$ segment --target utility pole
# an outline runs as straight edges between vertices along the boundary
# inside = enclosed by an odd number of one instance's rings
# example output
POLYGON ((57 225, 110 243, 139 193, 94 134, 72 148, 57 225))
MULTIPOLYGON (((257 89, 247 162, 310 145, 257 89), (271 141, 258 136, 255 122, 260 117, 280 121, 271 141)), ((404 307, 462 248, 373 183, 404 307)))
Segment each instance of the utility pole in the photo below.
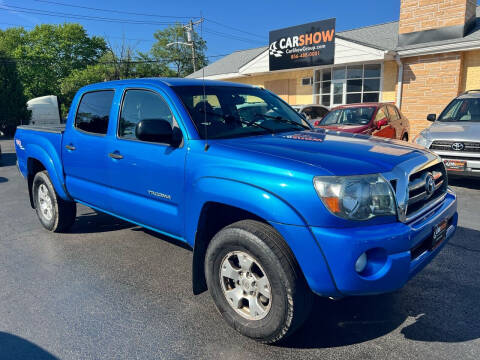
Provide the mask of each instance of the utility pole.
POLYGON ((190 20, 188 24, 182 26, 186 30, 187 36, 187 42, 183 42, 177 41, 169 43, 166 46, 168 47, 174 45, 179 45, 177 44, 183 45, 190 46, 192 50, 192 58, 193 70, 195 73, 196 69, 196 53, 195 48, 194 25, 198 25, 204 21, 203 17, 200 18, 200 19, 196 21, 190 20))
POLYGON ((193 70, 195 73, 196 69, 196 56, 194 38, 194 25, 198 25, 204 21, 203 17, 198 20, 194 22, 193 20, 189 20, 191 21, 186 25, 183 27, 186 29, 187 35, 187 41, 190 46, 191 46, 192 50, 192 58, 193 70))

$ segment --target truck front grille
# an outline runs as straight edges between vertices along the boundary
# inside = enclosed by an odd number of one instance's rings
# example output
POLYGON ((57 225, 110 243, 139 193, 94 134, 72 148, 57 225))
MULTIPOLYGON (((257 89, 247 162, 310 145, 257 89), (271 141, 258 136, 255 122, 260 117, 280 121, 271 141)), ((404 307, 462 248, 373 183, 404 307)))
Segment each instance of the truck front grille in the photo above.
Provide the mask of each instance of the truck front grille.
POLYGON ((436 140, 431 143, 430 150, 452 151, 480 153, 480 142, 473 142, 451 141, 436 140))
POLYGON ((425 209, 428 208, 437 201, 444 196, 447 190, 448 181, 445 168, 442 162, 434 165, 414 173, 410 174, 408 186, 408 198, 406 215, 407 219, 414 217, 425 209))

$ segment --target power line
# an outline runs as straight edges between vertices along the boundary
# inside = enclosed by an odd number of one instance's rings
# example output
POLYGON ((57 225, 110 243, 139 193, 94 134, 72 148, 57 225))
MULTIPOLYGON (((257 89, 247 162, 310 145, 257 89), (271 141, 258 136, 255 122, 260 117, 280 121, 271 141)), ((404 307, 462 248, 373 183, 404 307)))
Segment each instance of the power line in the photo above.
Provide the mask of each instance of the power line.
POLYGON ((196 17, 186 16, 161 15, 158 15, 133 12, 125 11, 110 9, 90 7, 80 5, 70 4, 65 3, 61 2, 46 0, 33 0, 33 1, 52 4, 64 6, 68 7, 79 8, 90 10, 107 12, 110 13, 114 13, 131 15, 151 17, 160 18, 174 18, 183 19, 194 18, 196 17))
POLYGON ((265 42, 260 40, 252 39, 247 38, 232 34, 221 32, 210 29, 204 29, 204 32, 207 33, 214 35, 232 40, 236 40, 246 42, 259 44, 260 43, 264 44, 265 42))
POLYGON ((60 17, 76 19, 91 21, 97 21, 115 23, 137 24, 150 25, 173 25, 178 23, 176 22, 158 21, 133 20, 114 18, 96 16, 84 15, 80 15, 69 13, 58 12, 43 10, 27 8, 9 5, 0 5, 0 8, 17 12, 40 15, 55 17, 60 17))
MULTIPOLYGON (((233 30, 238 32, 252 36, 258 37, 259 38, 264 39, 264 37, 260 35, 248 32, 244 30, 221 23, 217 21, 212 20, 207 18, 205 18, 205 20, 217 25, 233 30)), ((42 0, 37 0, 40 1, 42 0)))

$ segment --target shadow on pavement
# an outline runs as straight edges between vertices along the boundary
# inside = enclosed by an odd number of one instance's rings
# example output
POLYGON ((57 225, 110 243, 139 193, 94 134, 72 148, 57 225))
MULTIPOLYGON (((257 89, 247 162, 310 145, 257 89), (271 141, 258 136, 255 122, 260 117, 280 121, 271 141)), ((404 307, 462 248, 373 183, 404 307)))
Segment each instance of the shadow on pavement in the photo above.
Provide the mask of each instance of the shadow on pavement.
POLYGON ((0 166, 12 166, 16 165, 16 154, 14 153, 4 153, 1 155, 0 162, 0 166))
POLYGON ((8 182, 8 179, 4 177, 0 177, 0 183, 3 183, 8 182))
POLYGON ((136 226, 136 225, 127 222, 104 213, 98 212, 92 210, 91 212, 84 214, 77 215, 74 225, 70 228, 69 233, 78 234, 95 233, 115 231, 125 229, 132 228, 136 226))
POLYGON ((336 347, 360 343, 380 337, 402 326, 401 333, 405 338, 417 341, 440 342, 448 343, 469 341, 480 338, 480 328, 478 324, 478 317, 480 293, 480 280, 478 262, 480 231, 459 227, 456 234, 445 247, 433 264, 428 266, 404 288, 394 293, 372 296, 347 298, 337 301, 332 301, 325 298, 316 297, 311 316, 305 326, 279 346, 297 348, 323 348, 336 347))
POLYGON ((480 178, 471 178, 453 177, 449 176, 448 179, 448 184, 452 186, 462 187, 471 189, 476 190, 480 190, 480 178))
POLYGON ((0 332, 0 356, 2 360, 56 360, 57 358, 45 350, 29 341, 15 335, 9 334, 4 332, 0 332))

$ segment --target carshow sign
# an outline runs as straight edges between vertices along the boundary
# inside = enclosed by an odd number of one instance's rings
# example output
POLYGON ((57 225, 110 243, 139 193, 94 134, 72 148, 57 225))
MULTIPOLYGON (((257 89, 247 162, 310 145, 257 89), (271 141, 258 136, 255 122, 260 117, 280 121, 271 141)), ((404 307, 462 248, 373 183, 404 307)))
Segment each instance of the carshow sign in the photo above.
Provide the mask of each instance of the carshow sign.
POLYGON ((325 20, 272 31, 269 34, 269 71, 325 65, 334 64, 335 34, 335 18, 325 20))

